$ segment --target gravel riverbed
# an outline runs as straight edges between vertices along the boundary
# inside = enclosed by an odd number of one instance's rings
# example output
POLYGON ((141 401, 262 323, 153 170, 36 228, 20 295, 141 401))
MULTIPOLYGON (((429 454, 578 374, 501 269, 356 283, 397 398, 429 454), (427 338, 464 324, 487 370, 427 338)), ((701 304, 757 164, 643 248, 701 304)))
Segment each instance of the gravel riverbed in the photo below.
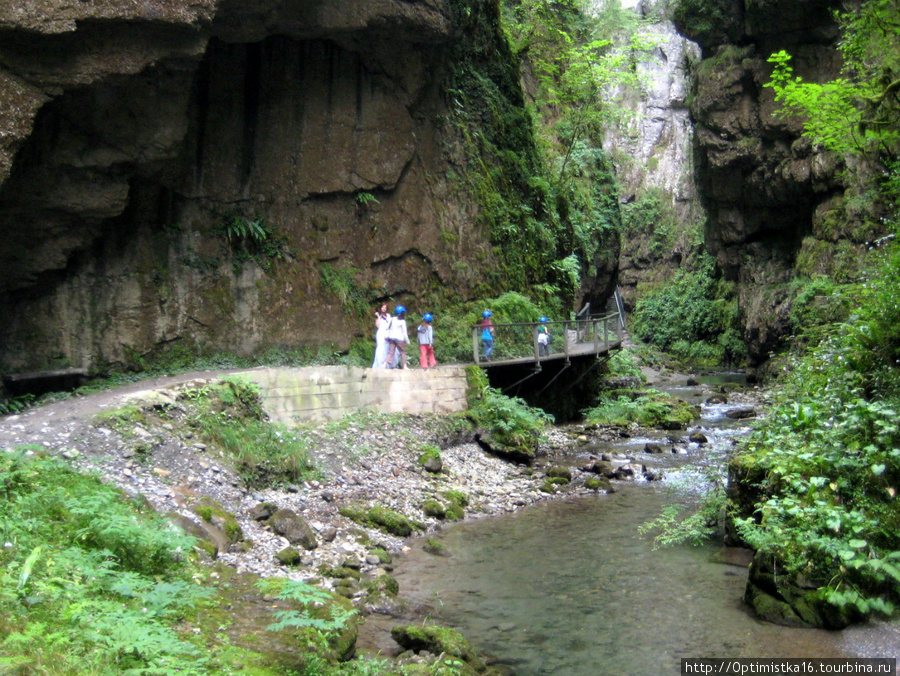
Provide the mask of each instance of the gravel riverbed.
MULTIPOLYGON (((426 526, 423 535, 442 527, 444 522, 423 513, 423 502, 450 489, 464 493, 470 502, 465 511, 466 519, 511 512, 537 501, 557 497, 539 489, 542 483, 541 460, 532 469, 491 455, 476 443, 464 443, 441 448, 442 470, 437 473, 428 472, 417 462, 422 443, 438 443, 436 418, 407 416, 371 416, 341 424, 307 429, 313 459, 319 478, 277 489, 248 489, 224 456, 170 424, 149 427, 137 423, 124 430, 104 420, 102 414, 133 404, 145 407, 175 402, 180 389, 206 385, 214 378, 206 373, 155 380, 93 395, 73 397, 0 419, 0 447, 9 450, 22 447, 67 458, 77 467, 93 471, 132 494, 145 496, 160 513, 175 513, 197 521, 189 505, 200 496, 210 496, 235 517, 245 538, 217 557, 242 572, 306 579, 316 576, 322 565, 337 567, 348 561, 359 561, 361 574, 372 576, 384 565, 366 554, 376 542, 394 556, 403 552, 405 539, 357 524, 339 513, 340 507, 384 505, 426 526), (302 551, 300 565, 285 566, 275 556, 291 544, 264 521, 254 519, 253 508, 264 501, 298 513, 315 532, 317 547, 302 551)), ((550 455, 572 445, 578 430, 552 429, 544 452, 550 455)), ((574 482, 564 495, 592 492, 574 482)))

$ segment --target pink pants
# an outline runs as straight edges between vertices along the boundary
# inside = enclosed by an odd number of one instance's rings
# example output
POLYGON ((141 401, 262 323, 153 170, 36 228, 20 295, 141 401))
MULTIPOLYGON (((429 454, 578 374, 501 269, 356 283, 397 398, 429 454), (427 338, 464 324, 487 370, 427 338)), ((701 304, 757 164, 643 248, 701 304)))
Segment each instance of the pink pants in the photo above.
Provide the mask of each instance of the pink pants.
POLYGON ((426 369, 436 366, 436 362, 433 345, 420 345, 420 360, 421 368, 426 369))

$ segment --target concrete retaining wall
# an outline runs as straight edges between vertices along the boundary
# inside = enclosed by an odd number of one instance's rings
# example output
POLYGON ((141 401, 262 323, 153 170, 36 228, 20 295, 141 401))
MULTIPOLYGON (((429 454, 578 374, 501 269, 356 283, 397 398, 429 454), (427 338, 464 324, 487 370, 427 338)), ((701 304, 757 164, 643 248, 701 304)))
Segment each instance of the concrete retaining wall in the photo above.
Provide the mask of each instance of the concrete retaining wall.
POLYGON ((274 421, 289 424, 300 421, 316 421, 337 419, 350 412, 366 408, 378 411, 416 414, 429 413, 448 414, 466 410, 466 375, 463 367, 445 366, 427 370, 390 370, 340 366, 253 369, 240 374, 258 384, 263 392, 264 408, 274 421))

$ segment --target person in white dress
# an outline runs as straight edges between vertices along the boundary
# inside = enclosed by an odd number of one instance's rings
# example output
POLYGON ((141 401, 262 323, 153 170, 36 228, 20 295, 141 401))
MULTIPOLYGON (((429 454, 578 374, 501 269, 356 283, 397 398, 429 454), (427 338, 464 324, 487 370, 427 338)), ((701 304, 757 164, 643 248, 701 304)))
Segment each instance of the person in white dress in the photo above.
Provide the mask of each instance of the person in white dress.
POLYGON ((387 334, 391 319, 388 309, 388 305, 384 302, 375 314, 375 326, 376 330, 375 337, 375 354, 372 368, 384 368, 384 363, 388 352, 387 334))

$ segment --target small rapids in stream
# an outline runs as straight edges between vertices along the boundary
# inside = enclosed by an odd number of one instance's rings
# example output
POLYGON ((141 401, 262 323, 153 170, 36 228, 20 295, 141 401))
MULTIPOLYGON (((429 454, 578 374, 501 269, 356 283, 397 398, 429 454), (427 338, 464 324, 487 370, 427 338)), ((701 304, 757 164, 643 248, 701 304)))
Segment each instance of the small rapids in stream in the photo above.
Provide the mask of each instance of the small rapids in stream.
MULTIPOLYGON (((616 493, 536 504, 510 516, 481 519, 446 528, 439 536, 451 556, 431 556, 417 546, 395 564, 402 596, 436 622, 457 628, 479 649, 510 665, 519 676, 550 674, 565 676, 666 676, 680 673, 681 657, 896 657, 900 639, 900 623, 872 623, 838 632, 780 627, 757 620, 741 602, 746 576, 746 556, 716 543, 655 549, 652 535, 639 535, 638 528, 673 503, 688 505, 696 501, 709 467, 721 467, 723 456, 736 438, 750 431, 745 422, 726 418, 727 405, 704 405, 699 423, 710 443, 687 445, 687 453, 650 455, 642 451, 647 442, 667 443, 665 436, 626 439, 608 448, 610 453, 624 454, 663 472, 663 480, 651 482, 615 482, 616 493)), ((672 393, 698 405, 699 388, 668 389, 672 393)), ((571 457, 570 465, 582 465, 587 458, 571 457)))

